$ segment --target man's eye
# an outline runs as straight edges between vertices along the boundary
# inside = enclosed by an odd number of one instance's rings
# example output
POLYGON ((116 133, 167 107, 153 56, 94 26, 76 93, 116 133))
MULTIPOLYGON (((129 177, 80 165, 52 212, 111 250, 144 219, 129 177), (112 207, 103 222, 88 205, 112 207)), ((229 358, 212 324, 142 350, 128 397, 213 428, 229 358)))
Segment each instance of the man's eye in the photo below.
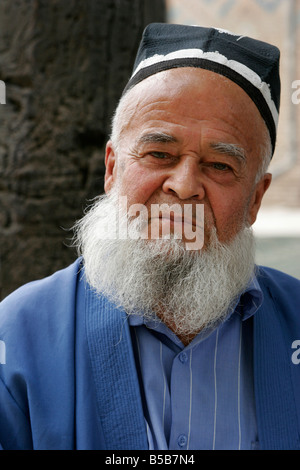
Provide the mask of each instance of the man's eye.
POLYGON ((227 164, 221 163, 213 163, 213 168, 219 171, 225 171, 230 170, 230 168, 227 164))
POLYGON ((158 159, 164 159, 168 158, 168 155, 166 153, 160 152, 151 152, 150 155, 158 159))

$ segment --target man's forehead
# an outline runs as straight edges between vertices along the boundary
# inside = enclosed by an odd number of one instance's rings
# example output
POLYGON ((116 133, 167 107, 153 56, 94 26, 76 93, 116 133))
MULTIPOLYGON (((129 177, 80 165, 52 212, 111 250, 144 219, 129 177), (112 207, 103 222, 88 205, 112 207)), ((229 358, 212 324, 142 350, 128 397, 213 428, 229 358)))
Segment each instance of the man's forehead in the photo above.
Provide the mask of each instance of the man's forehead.
MULTIPOLYGON (((260 134, 259 128, 264 127, 264 123, 257 108, 248 95, 239 86, 228 79, 210 71, 190 68, 167 70, 147 78, 129 91, 126 100, 128 107, 125 105, 130 114, 130 118, 127 122, 127 129, 133 137, 141 143, 152 142, 168 143, 178 141, 182 132, 186 131, 191 134, 200 131, 202 126, 228 134, 229 138, 224 139, 229 143, 238 142, 237 134, 252 135, 251 129, 256 125, 255 132, 257 138, 260 134), (230 137, 231 134, 237 136, 234 138, 230 137)), ((223 138, 219 141, 224 142, 223 138)))
POLYGON ((146 110, 153 104, 159 103, 163 109, 168 108, 182 99, 186 102, 187 112, 196 100, 205 100, 214 103, 218 100, 223 100, 231 107, 236 103, 244 102, 248 109, 251 108, 260 114, 256 106, 244 90, 231 80, 212 71, 198 68, 185 67, 183 68, 175 68, 162 71, 148 77, 134 87, 128 90, 124 98, 125 109, 129 111, 138 110, 146 110))

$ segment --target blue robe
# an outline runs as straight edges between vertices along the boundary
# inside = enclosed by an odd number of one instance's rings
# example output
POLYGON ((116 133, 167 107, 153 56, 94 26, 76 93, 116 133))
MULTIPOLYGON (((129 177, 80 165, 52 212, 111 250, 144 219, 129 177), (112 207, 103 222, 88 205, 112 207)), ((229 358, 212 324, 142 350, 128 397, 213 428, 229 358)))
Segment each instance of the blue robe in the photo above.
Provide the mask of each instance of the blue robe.
MULTIPOLYGON (((6 298, 0 305, 0 338, 2 349, 0 369, 0 443, 3 449, 85 449, 140 450, 148 447, 142 404, 127 318, 124 312, 115 308, 107 299, 94 293, 86 282, 79 259, 70 266, 45 279, 25 285, 6 298)), ((300 281, 277 271, 267 268, 260 268, 258 278, 265 299, 254 317, 254 377, 259 445, 261 449, 300 449, 299 437, 300 423, 300 364, 296 360, 295 341, 300 340, 300 281)))

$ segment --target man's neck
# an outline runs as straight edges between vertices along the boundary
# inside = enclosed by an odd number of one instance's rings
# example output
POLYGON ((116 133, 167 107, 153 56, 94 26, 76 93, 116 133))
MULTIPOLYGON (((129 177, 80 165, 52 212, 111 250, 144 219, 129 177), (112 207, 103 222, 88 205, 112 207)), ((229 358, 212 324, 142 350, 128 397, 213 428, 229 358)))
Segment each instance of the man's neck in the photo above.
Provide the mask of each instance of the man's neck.
POLYGON ((186 346, 191 343, 192 340, 196 337, 199 332, 199 331, 192 333, 187 334, 183 333, 178 333, 176 326, 170 317, 163 314, 157 314, 157 315, 164 323, 180 340, 183 344, 185 346, 186 346))

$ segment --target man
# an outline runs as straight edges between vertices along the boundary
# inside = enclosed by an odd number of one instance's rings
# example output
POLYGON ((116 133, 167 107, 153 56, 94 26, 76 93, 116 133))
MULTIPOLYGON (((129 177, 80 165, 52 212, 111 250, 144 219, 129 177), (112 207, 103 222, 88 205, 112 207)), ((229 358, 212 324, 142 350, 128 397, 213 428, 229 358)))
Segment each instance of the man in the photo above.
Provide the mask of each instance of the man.
POLYGON ((75 242, 82 256, 71 266, 46 279, 24 286, 2 302, 0 318, 0 338, 3 346, 0 389, 0 442, 4 449, 150 449, 192 450, 198 449, 299 449, 300 387, 300 369, 292 358, 295 343, 300 337, 299 304, 300 298, 299 281, 277 271, 255 267, 253 237, 251 228, 271 179, 267 168, 275 147, 279 102, 278 50, 270 45, 221 30, 179 25, 151 24, 145 30, 132 75, 115 112, 111 137, 106 148, 105 196, 100 197, 76 226, 75 242))

